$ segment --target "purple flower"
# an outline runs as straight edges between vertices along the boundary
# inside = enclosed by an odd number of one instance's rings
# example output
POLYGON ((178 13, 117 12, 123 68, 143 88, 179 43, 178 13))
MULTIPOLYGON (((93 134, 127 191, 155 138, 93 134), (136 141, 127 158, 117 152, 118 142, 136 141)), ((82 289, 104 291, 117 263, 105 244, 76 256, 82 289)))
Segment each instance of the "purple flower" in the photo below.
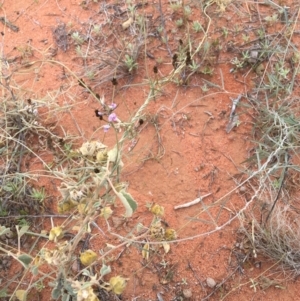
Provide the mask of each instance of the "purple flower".
POLYGON ((113 103, 112 102, 109 106, 110 109, 113 110, 117 107, 117 104, 113 103))
POLYGON ((108 117, 108 121, 111 122, 117 122, 118 120, 117 115, 115 113, 111 113, 108 117))
POLYGON ((110 130, 110 125, 107 124, 103 126, 104 133, 108 132, 109 128, 110 130))

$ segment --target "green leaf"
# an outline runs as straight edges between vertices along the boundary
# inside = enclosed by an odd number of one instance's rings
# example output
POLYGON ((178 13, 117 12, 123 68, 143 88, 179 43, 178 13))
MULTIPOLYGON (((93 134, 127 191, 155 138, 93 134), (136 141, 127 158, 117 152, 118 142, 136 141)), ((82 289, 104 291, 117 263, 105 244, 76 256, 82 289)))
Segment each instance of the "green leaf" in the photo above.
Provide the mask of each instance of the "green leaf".
POLYGON ((26 225, 22 226, 22 227, 19 231, 19 227, 17 226, 16 225, 19 235, 20 238, 22 236, 28 231, 29 227, 28 225, 26 225))
POLYGON ((126 199, 121 193, 117 193, 117 195, 120 200, 125 208, 126 212, 125 213, 125 217, 131 217, 133 212, 133 211, 128 203, 126 199))
POLYGON ((5 227, 6 226, 0 226, 0 236, 4 235, 10 232, 10 229, 5 227))
POLYGON ((85 268, 82 272, 82 275, 89 277, 91 276, 89 271, 86 269, 85 268))
POLYGON ((124 197, 125 197, 133 212, 137 209, 137 203, 129 193, 124 190, 121 190, 120 193, 122 193, 124 197))
POLYGON ((2 187, 4 191, 9 192, 13 191, 13 187, 9 185, 6 185, 2 187))
POLYGON ((38 266, 33 266, 31 269, 31 273, 35 276, 37 276, 39 271, 38 270, 38 266))
POLYGON ((121 201, 126 210, 125 215, 125 217, 131 217, 134 211, 137 207, 137 205, 136 203, 129 194, 128 195, 125 191, 121 190, 121 191, 117 193, 117 195, 121 201))
POLYGON ((60 297, 61 293, 61 290, 57 288, 54 288, 51 293, 51 295, 52 299, 56 300, 60 297))
POLYGON ((75 295, 74 289, 69 281, 68 281, 64 283, 64 289, 67 291, 68 295, 75 297, 76 293, 75 295))
POLYGON ((110 273, 111 273, 111 267, 104 264, 103 264, 100 270, 100 274, 102 277, 110 273))
POLYGON ((28 269, 30 263, 32 262, 33 258, 30 256, 26 254, 23 254, 19 256, 18 255, 17 259, 23 266, 24 268, 28 269))
POLYGON ((0 291, 0 298, 7 297, 8 296, 7 291, 7 289, 3 289, 1 290, 0 291))
POLYGON ((62 297, 62 301, 69 301, 71 297, 69 294, 64 293, 62 297))

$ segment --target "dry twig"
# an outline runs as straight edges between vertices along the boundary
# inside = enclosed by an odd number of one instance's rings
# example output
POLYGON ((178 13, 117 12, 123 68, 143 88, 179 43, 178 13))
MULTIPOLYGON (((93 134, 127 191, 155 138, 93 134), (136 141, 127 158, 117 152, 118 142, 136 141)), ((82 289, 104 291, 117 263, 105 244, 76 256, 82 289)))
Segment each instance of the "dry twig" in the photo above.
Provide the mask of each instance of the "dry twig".
POLYGON ((175 211, 177 209, 189 207, 193 205, 197 204, 203 200, 203 198, 204 198, 211 195, 213 193, 209 193, 201 197, 197 198, 194 200, 190 202, 184 204, 178 205, 174 207, 175 211))

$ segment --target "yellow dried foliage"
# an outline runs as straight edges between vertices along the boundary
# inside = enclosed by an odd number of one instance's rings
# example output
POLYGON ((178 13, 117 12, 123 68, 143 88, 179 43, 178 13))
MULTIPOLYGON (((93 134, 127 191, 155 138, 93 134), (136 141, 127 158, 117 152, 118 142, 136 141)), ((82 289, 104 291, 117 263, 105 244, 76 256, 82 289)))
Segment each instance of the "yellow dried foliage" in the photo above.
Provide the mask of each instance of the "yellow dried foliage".
POLYGON ((84 266, 88 266, 90 265, 97 260, 97 254, 93 251, 89 249, 90 250, 87 250, 80 255, 80 261, 84 266))
POLYGON ((58 226, 59 227, 53 227, 50 231, 49 236, 49 240, 51 241, 55 241, 55 242, 59 239, 63 237, 63 232, 62 227, 58 226))
POLYGON ((107 150, 102 150, 104 151, 99 151, 96 156, 96 161, 102 165, 103 165, 107 162, 108 156, 107 150))
POLYGON ((17 290, 15 296, 16 294, 17 299, 20 301, 26 301, 27 297, 27 292, 24 290, 17 290))
POLYGON ((120 295, 124 290, 126 286, 126 279, 120 276, 115 276, 117 277, 112 277, 109 281, 110 286, 110 290, 112 290, 115 294, 120 295))
POLYGON ((153 204, 150 209, 150 212, 157 216, 163 216, 164 214, 164 207, 161 206, 157 204, 153 204))
POLYGON ((87 142, 83 143, 79 150, 80 153, 84 156, 92 156, 94 155, 96 151, 105 149, 106 147, 105 145, 97 141, 90 141, 92 142, 87 142))
POLYGON ((87 287, 89 288, 81 289, 79 290, 77 294, 77 301, 100 301, 95 294, 92 288, 93 287, 87 287))
POLYGON ((212 0, 212 3, 215 2, 219 8, 220 13, 221 12, 225 12, 226 8, 231 2, 233 0, 212 0))
POLYGON ((101 211, 100 216, 105 218, 106 220, 112 215, 113 211, 110 207, 107 206, 107 207, 102 208, 101 211))
POLYGON ((147 243, 143 246, 142 253, 142 257, 147 260, 149 259, 150 246, 149 243, 147 243))
POLYGON ((86 214, 88 213, 88 209, 87 204, 82 203, 77 205, 77 209, 80 214, 86 214))
POLYGON ((169 228, 165 230, 165 239, 169 241, 170 240, 175 240, 177 238, 177 234, 175 230, 170 228, 169 228))
POLYGON ((71 210, 77 205, 75 204, 70 201, 65 201, 67 202, 63 202, 59 203, 57 209, 59 214, 63 214, 70 211, 71 210))
POLYGON ((151 237, 152 237, 158 240, 163 240, 165 236, 165 230, 160 221, 158 220, 151 224, 150 231, 151 237))

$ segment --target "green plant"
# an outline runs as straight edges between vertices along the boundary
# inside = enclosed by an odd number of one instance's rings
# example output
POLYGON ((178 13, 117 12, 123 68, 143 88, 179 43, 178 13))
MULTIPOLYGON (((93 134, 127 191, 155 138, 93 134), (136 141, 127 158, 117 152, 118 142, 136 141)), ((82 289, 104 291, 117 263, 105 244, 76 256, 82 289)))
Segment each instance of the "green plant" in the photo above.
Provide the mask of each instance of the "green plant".
POLYGON ((187 18, 191 15, 192 11, 190 6, 186 5, 188 6, 184 6, 183 10, 184 12, 184 17, 187 18))
POLYGON ((92 71, 87 71, 86 76, 89 80, 93 80, 95 77, 95 73, 92 71))
POLYGON ((31 197, 36 200, 40 202, 44 202, 45 198, 46 200, 46 194, 45 189, 43 186, 41 189, 37 189, 33 188, 31 193, 31 197))
POLYGON ((208 75, 212 76, 214 72, 214 69, 211 67, 207 65, 208 66, 203 66, 205 67, 201 68, 200 72, 206 75, 208 75))
POLYGON ((0 217, 4 217, 8 215, 8 211, 2 208, 1 204, 0 207, 0 217))
POLYGON ((246 64, 248 62, 251 57, 249 53, 249 51, 243 51, 242 54, 242 62, 243 60, 246 64))
POLYGON ((189 69, 190 68, 192 72, 197 72, 199 70, 200 66, 199 64, 198 64, 193 60, 191 64, 189 65, 189 69))
POLYGON ((233 57, 235 58, 231 59, 231 64, 232 64, 238 69, 240 69, 244 67, 245 63, 244 61, 237 58, 238 57, 233 57))
POLYGON ((205 93, 209 91, 209 88, 207 84, 205 84, 201 86, 201 90, 205 93))
POLYGON ((176 23, 176 26, 180 28, 181 27, 184 25, 184 22, 182 18, 181 18, 177 20, 176 19, 175 25, 176 23))
POLYGON ((287 76, 290 72, 290 68, 285 67, 284 64, 285 66, 284 62, 280 62, 275 64, 275 71, 277 75, 278 73, 279 78, 282 79, 287 79, 287 76))
POLYGON ((268 73, 267 76, 267 81, 263 83, 262 88, 266 89, 271 93, 275 95, 279 95, 280 93, 289 94, 291 90, 292 84, 293 83, 286 83, 286 82, 282 80, 281 76, 278 74, 274 74, 268 73))
POLYGON ((245 43, 249 42, 250 39, 249 35, 245 34, 242 34, 242 38, 245 43))
POLYGON ((269 16, 265 17, 265 21, 271 25, 277 22, 278 22, 278 14, 275 13, 271 16, 269 16))
POLYGON ((157 30, 157 32, 161 34, 163 31, 163 27, 162 26, 158 26, 156 30, 157 30))
POLYGON ((188 283, 186 278, 182 278, 181 280, 181 284, 184 285, 188 285, 188 283))
POLYGON ((279 179, 275 179, 273 182, 273 186, 275 189, 279 189, 280 187, 280 183, 279 179))
POLYGON ((256 31, 256 32, 258 36, 260 39, 264 39, 265 35, 265 30, 262 28, 261 28, 256 31))
POLYGON ((196 33, 203 32, 204 32, 204 30, 202 26, 199 21, 193 21, 192 28, 196 33))
POLYGON ((20 218, 22 219, 18 219, 18 225, 22 227, 25 226, 30 226, 30 222, 24 218, 20 218))
POLYGON ((42 292, 46 287, 44 283, 42 282, 44 281, 39 281, 35 283, 35 287, 38 292, 42 292))
POLYGON ((163 59, 162 57, 158 57, 156 60, 156 62, 158 65, 162 64, 164 60, 163 59))
POLYGON ((85 40, 81 35, 80 33, 76 31, 77 32, 73 32, 71 36, 71 37, 76 44, 78 45, 82 45, 85 41, 85 40))
POLYGON ((99 36, 101 33, 101 26, 96 24, 96 25, 93 26, 92 32, 97 36, 99 36))
POLYGON ((233 30, 234 35, 238 35, 241 30, 241 27, 238 25, 234 25, 233 30))
MULTIPOLYGON (((87 36, 73 31, 71 46, 83 60, 76 57, 80 70, 73 72, 61 62, 48 59, 31 62, 37 69, 49 63, 62 68, 68 89, 62 86, 56 91, 48 91, 49 102, 23 89, 9 75, 10 87, 6 75, 7 69, 3 60, 0 140, 2 160, 8 168, 2 171, 0 197, 8 203, 1 203, 0 214, 5 216, 6 227, 0 227, 0 235, 13 236, 15 245, 1 245, 1 252, 8 254, 22 265, 25 272, 18 280, 23 286, 12 298, 19 298, 32 290, 40 291, 50 282, 53 299, 95 301, 103 295, 105 299, 116 299, 125 289, 127 280, 118 274, 118 268, 114 261, 131 255, 131 248, 140 253, 144 268, 150 264, 159 263, 158 268, 168 274, 165 278, 169 281, 174 273, 167 257, 172 243, 216 233, 240 217, 243 239, 238 252, 234 246, 231 253, 237 256, 237 266, 228 277, 234 281, 234 273, 260 252, 282 263, 297 276, 299 239, 297 217, 296 202, 287 209, 284 205, 290 200, 291 191, 287 189, 289 172, 300 170, 292 160, 299 147, 299 115, 297 101, 288 95, 298 83, 296 75, 299 71, 292 24, 297 24, 297 18, 286 13, 287 24, 279 24, 283 33, 274 35, 262 27, 259 40, 250 41, 246 34, 241 37, 247 45, 231 44, 232 48, 219 63, 218 56, 226 42, 218 34, 228 37, 229 29, 219 27, 219 22, 215 22, 215 10, 220 15, 226 8, 234 10, 232 24, 239 24, 236 12, 244 12, 228 0, 190 2, 187 6, 183 1, 171 2, 177 27, 186 27, 185 31, 172 28, 166 35, 165 12, 160 0, 158 22, 150 22, 144 11, 144 3, 129 1, 112 6, 102 5, 104 22, 99 25, 82 23, 81 32, 91 33, 87 36), (219 193, 209 202, 200 197, 181 206, 173 206, 175 210, 197 204, 197 213, 179 229, 184 230, 191 221, 204 222, 207 233, 201 231, 193 237, 185 237, 185 233, 177 240, 176 231, 170 228, 162 206, 152 203, 147 208, 149 212, 140 211, 137 219, 133 218, 138 204, 130 193, 127 183, 122 182, 133 165, 131 161, 137 154, 144 169, 152 164, 163 166, 176 166, 176 155, 167 165, 163 157, 168 151, 163 143, 165 135, 189 135, 201 138, 201 151, 223 152, 210 147, 219 144, 212 140, 226 118, 239 117, 246 113, 254 128, 249 161, 241 166, 225 154, 239 170, 239 176, 230 173, 218 175, 216 169, 222 174, 222 166, 214 167, 220 162, 209 159, 220 157, 208 153, 201 169, 213 167, 206 175, 200 175, 200 179, 207 180, 208 188, 219 193), (49 179, 52 186, 60 182, 60 196, 50 204, 57 204, 58 216, 43 216, 46 190, 38 188, 30 189, 26 183, 34 183, 37 176, 49 179), (222 67, 230 61, 237 70, 250 66, 244 78, 251 79, 251 85, 239 84, 240 78, 229 74, 223 77, 222 67), (85 103, 91 104, 87 108, 94 119, 89 130, 81 129, 82 120, 75 118, 85 103), (188 18, 197 4, 202 8, 201 19, 205 27, 195 20, 190 31, 188 18), (66 116, 70 117, 79 136, 68 135, 62 121, 66 116), (48 220, 51 227, 46 229, 36 228, 35 219, 39 215, 48 220), (232 179, 230 191, 215 190, 224 176, 228 181, 232 179), (37 237, 38 248, 23 249, 27 238, 37 237), (230 114, 226 99, 240 89, 245 91, 233 100, 230 114), (112 19, 120 21, 129 17, 130 27, 114 26, 112 19), (146 146, 140 144, 134 149, 145 127, 147 131, 146 146), (32 172, 32 160, 45 168, 32 172), (38 98, 36 107, 25 102, 29 98, 38 98), (54 156, 50 164, 40 149, 54 156), (141 91, 128 101, 125 95, 132 95, 135 88, 141 91), (156 141, 150 148, 147 144, 151 139, 152 130, 156 141), (165 64, 155 69, 150 63, 162 63, 162 56, 165 64), (240 192, 236 202, 226 201, 240 192), (234 86, 226 84, 228 79, 237 80, 234 86), (252 73, 263 65, 263 72, 252 73), (202 74, 213 76, 208 82, 202 74), (152 214, 150 220, 142 214, 152 214), (212 103, 216 98, 218 109, 212 103), (29 224, 28 215, 34 216, 29 224), (38 143, 34 148, 31 141, 38 143)), ((246 284, 256 291, 266 285, 260 277, 252 277, 246 284)), ((137 183, 148 193, 152 184, 144 181, 142 169, 137 183)), ((244 133, 244 122, 234 135, 234 148, 244 133)), ((227 295, 226 277, 212 292, 219 290, 227 295)), ((243 22, 232 31, 236 35, 249 30, 243 22)), ((272 1, 264 7, 264 16, 275 14, 268 6, 276 5, 272 1)), ((259 15, 259 26, 265 26, 268 21, 259 15)), ((92 6, 92 1, 84 1, 81 6, 92 6)), ((251 141, 248 126, 246 140, 251 141)), ((187 285, 186 278, 182 278, 181 285, 187 285)), ((173 171, 167 170, 168 177, 173 175, 173 171)), ((181 154, 174 147, 174 154, 181 154)), ((174 175, 180 173, 175 167, 174 175)), ((225 152, 230 151, 231 142, 225 152)), ((235 126, 241 122, 235 119, 235 126)))
POLYGON ((133 57, 127 54, 125 54, 125 58, 124 62, 126 67, 128 71, 128 72, 132 72, 134 70, 138 68, 138 64, 134 59, 133 57))
POLYGON ((176 1, 178 2, 172 2, 170 5, 170 6, 173 11, 177 11, 181 9, 182 8, 182 4, 181 1, 176 1))
POLYGON ((229 37, 228 36, 229 31, 227 31, 229 30, 225 27, 222 28, 222 33, 225 38, 229 37))
POLYGON ((160 263, 161 267, 162 266, 165 270, 169 264, 168 262, 163 259, 160 263))
POLYGON ((80 45, 77 45, 75 49, 76 53, 78 57, 83 57, 84 55, 82 51, 82 49, 80 45))

